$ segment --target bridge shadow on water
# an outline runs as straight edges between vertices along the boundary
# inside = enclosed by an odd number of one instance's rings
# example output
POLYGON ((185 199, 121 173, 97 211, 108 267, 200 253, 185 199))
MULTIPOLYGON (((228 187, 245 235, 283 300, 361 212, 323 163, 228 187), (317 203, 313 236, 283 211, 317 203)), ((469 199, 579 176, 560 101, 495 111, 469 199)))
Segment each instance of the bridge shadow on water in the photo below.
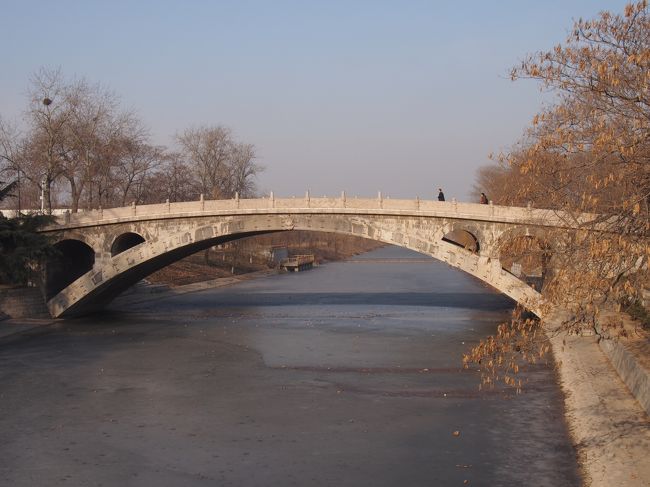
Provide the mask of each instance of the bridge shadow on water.
POLYGON ((198 293, 191 296, 183 295, 183 300, 169 299, 151 305, 158 307, 193 308, 197 306, 204 307, 261 307, 331 305, 335 306, 344 305, 404 306, 459 308, 487 311, 497 311, 511 309, 516 303, 506 296, 497 294, 454 292, 456 293, 388 292, 351 293, 347 292, 335 293, 244 293, 227 292, 223 293, 198 293))

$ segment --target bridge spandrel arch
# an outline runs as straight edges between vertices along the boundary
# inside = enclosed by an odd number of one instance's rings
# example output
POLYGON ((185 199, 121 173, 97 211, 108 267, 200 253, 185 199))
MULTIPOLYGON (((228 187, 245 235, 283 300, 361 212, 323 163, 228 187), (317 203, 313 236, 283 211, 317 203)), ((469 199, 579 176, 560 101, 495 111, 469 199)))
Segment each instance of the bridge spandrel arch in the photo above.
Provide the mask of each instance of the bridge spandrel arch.
POLYGON ((111 245, 110 250, 111 257, 114 257, 119 254, 144 242, 145 242, 145 238, 141 234, 134 232, 125 232, 115 237, 111 245))
POLYGON ((544 243, 544 244, 551 252, 555 252, 558 244, 550 229, 533 226, 521 225, 523 226, 508 227, 503 229, 499 234, 494 246, 496 251, 498 252, 510 241, 518 237, 533 237, 544 243))
POLYGON ((562 244, 552 230, 529 226, 518 226, 520 227, 509 228, 502 232, 495 246, 494 252, 500 260, 503 268, 509 273, 513 273, 521 279, 526 281, 537 289, 542 289, 545 282, 552 273, 552 260, 562 244))
POLYGON ((48 259, 45 266, 45 290, 46 298, 48 299, 56 295, 90 271, 95 265, 95 250, 85 242, 81 240, 70 238, 66 238, 60 240, 53 245, 57 253, 48 259))
POLYGON ((481 246, 477 237, 472 233, 466 230, 454 230, 447 233, 442 237, 443 241, 450 243, 468 251, 477 254, 480 252, 481 246))
MULTIPOLYGON (((333 213, 329 214, 287 214, 243 215, 191 218, 184 221, 172 220, 157 220, 148 222, 150 238, 140 244, 114 256, 100 266, 85 274, 48 302, 52 316, 63 316, 81 313, 93 308, 95 304, 105 303, 133 284, 147 275, 188 255, 220 243, 257 234, 293 230, 319 231, 358 236, 408 248, 433 257, 480 279, 534 311, 538 309, 539 294, 513 276, 502 270, 497 260, 465 250, 442 240, 445 230, 442 220, 413 216, 355 215, 333 213)), ((123 226, 115 231, 123 231, 123 226)))

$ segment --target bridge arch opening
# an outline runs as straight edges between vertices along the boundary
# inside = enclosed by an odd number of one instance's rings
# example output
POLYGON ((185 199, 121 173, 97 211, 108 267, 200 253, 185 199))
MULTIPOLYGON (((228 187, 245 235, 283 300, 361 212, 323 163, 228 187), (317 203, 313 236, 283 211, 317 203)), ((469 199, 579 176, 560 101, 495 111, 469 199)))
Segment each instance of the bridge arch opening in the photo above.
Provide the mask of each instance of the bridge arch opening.
POLYGON ((95 261, 95 252, 89 245, 79 240, 71 239, 68 239, 57 242, 54 246, 58 253, 56 256, 48 260, 46 264, 46 296, 48 300, 73 282, 93 268, 95 261))
POLYGON ((469 231, 457 229, 447 233, 443 236, 442 240, 462 248, 469 251, 473 253, 478 253, 480 249, 479 242, 475 235, 469 232, 469 231))
POLYGON ((145 239, 140 235, 134 232, 128 232, 122 234, 115 238, 111 246, 110 252, 112 257, 113 257, 141 243, 145 242, 145 239))
POLYGON ((548 242, 538 236, 532 235, 516 235, 503 242, 499 247, 499 258, 502 268, 539 291, 541 290, 547 277, 549 270, 549 262, 552 254, 551 247, 548 242))

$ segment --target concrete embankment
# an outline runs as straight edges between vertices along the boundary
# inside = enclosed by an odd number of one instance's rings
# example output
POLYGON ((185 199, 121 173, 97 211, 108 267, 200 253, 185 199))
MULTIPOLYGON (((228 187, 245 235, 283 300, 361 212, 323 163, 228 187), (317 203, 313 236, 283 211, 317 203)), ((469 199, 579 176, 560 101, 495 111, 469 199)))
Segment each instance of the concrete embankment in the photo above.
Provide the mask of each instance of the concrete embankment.
POLYGON ((596 336, 569 336, 557 331, 562 321, 562 317, 559 313, 547 320, 547 332, 550 337, 562 387, 565 395, 566 414, 573 441, 580 458, 586 485, 590 487, 647 487, 650 477, 650 463, 646 460, 650 449, 650 427, 645 409, 622 380, 622 376, 639 378, 643 375, 642 364, 627 351, 624 342, 599 341, 596 336), (626 360, 615 360, 616 356, 628 358, 626 360), (618 362, 618 371, 612 364, 618 362))
MULTIPOLYGON (((612 339, 602 339, 598 342, 601 349, 605 354, 621 379, 646 412, 650 415, 650 343, 646 332, 632 322, 628 316, 621 313, 608 313, 602 318, 612 322, 619 322, 625 333, 612 339)), ((601 336, 606 335, 598 324, 599 331, 601 336)))

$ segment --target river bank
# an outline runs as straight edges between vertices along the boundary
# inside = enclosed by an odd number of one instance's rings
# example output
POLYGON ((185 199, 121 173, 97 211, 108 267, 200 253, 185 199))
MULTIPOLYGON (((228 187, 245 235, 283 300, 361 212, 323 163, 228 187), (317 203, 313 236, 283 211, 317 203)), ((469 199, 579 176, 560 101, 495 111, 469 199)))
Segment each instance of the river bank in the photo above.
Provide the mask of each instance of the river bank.
POLYGON ((273 250, 283 249, 286 255, 309 254, 314 255, 316 263, 341 261, 351 257, 384 246, 379 242, 358 237, 316 232, 296 231, 287 233, 263 235, 239 240, 189 256, 158 271, 147 277, 148 283, 167 285, 173 287, 262 271, 278 267, 278 260, 274 261, 273 250))

